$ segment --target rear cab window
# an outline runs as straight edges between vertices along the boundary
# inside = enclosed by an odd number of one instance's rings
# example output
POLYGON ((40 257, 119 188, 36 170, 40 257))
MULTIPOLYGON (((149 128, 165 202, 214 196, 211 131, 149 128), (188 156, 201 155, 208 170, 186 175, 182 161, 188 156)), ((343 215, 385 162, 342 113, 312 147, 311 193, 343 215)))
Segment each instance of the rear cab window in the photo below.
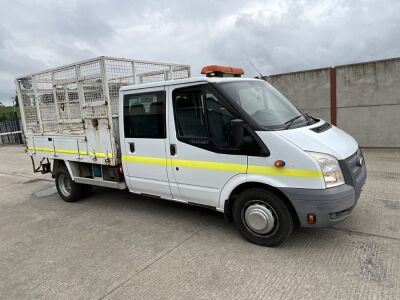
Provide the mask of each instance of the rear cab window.
POLYGON ((155 92, 151 92, 138 94, 124 95, 124 129, 126 138, 150 138, 161 139, 166 138, 165 97, 165 91, 159 91, 155 92))

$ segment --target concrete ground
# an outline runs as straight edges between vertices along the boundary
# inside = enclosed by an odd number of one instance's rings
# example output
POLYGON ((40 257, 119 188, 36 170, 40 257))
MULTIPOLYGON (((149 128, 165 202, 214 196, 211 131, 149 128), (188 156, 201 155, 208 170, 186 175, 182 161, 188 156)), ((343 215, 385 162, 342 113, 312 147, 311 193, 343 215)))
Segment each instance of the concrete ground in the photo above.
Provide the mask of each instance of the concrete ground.
POLYGON ((333 228, 317 230, 296 230, 286 244, 278 248, 266 248, 251 244, 241 238, 232 224, 225 223, 222 215, 204 209, 132 195, 126 192, 98 188, 92 197, 76 203, 66 203, 60 200, 49 176, 32 174, 29 158, 20 146, 1 146, 0 151, 0 294, 2 299, 45 298, 101 299, 106 298, 151 299, 193 299, 197 298, 238 299, 316 298, 325 299, 352 298, 366 299, 373 298, 400 299, 400 150, 364 150, 368 169, 368 180, 358 204, 349 219, 333 228))

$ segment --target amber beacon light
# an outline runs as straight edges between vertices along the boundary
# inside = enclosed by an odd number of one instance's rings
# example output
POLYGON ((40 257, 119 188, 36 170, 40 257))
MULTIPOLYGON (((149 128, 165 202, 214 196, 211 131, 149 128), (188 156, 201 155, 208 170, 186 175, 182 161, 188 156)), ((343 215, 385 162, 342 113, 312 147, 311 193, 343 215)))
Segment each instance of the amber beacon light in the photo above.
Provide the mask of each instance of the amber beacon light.
POLYGON ((201 70, 201 74, 205 74, 208 77, 241 77, 244 73, 243 69, 238 67, 227 66, 217 65, 207 65, 209 66, 204 66, 201 70))

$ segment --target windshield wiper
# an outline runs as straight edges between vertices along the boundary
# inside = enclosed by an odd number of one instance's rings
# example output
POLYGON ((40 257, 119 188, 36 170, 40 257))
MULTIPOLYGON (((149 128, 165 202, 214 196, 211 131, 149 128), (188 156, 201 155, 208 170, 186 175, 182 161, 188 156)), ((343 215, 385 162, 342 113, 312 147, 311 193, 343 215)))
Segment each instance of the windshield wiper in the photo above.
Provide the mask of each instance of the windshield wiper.
POLYGON ((319 120, 315 118, 307 113, 304 114, 307 119, 308 124, 313 124, 311 122, 312 120, 316 121, 319 120))
POLYGON ((300 115, 299 115, 285 122, 284 124, 289 124, 284 128, 285 130, 288 129, 293 125, 294 121, 303 116, 302 114, 300 115))

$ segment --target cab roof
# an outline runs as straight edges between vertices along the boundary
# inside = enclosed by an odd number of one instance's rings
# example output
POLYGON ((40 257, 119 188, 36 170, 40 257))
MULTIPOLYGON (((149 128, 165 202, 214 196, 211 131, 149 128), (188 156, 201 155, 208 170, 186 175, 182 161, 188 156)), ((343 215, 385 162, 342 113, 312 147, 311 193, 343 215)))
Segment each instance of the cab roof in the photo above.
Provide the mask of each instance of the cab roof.
POLYGON ((224 82, 230 82, 248 80, 254 81, 259 80, 254 78, 232 77, 222 77, 224 78, 218 77, 192 77, 188 78, 182 79, 177 79, 164 81, 160 81, 148 83, 137 84, 120 87, 121 92, 140 89, 147 88, 176 85, 183 84, 193 83, 200 82, 205 83, 209 82, 213 83, 224 82))

